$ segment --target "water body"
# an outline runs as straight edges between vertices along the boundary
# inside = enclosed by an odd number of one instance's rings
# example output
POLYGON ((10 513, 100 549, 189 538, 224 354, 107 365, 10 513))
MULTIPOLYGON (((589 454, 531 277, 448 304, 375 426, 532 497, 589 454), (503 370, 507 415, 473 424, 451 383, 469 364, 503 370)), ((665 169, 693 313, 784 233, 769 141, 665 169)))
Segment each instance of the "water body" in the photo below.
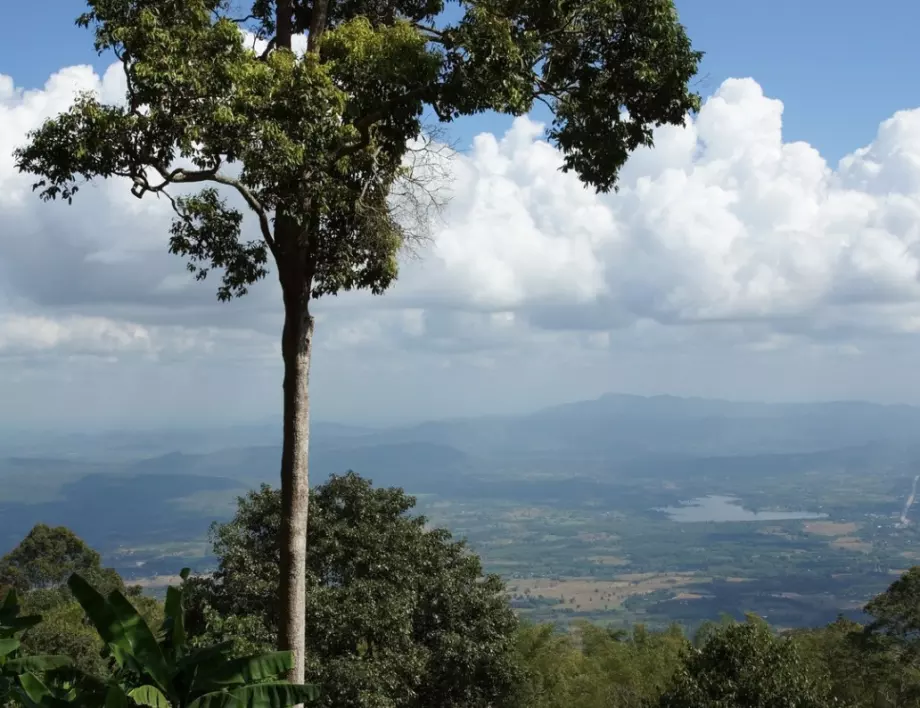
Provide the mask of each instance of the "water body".
POLYGON ((711 495, 682 502, 680 506, 662 508, 657 510, 667 513, 670 520, 683 523, 698 522, 725 522, 770 521, 826 518, 828 514, 800 511, 769 511, 755 512, 744 508, 739 499, 728 496, 711 495))

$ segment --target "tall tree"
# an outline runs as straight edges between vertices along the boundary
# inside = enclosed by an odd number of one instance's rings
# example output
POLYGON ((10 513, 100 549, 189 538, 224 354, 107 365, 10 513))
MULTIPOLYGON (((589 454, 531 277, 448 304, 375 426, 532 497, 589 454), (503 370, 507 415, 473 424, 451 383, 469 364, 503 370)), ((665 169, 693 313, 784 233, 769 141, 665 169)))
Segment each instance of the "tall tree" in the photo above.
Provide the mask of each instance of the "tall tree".
POLYGON ((699 99, 687 86, 700 61, 668 0, 207 0, 92 0, 78 24, 94 29, 96 50, 113 53, 123 63, 127 89, 124 104, 104 105, 94 95, 81 95, 69 110, 44 124, 17 153, 18 169, 40 176, 35 185, 44 199, 72 199, 83 179, 125 177, 137 198, 150 194, 168 197, 176 213, 169 241, 170 251, 189 257, 189 268, 203 279, 213 267, 223 271, 218 297, 223 301, 242 294, 266 273, 270 255, 277 270, 283 298, 284 434, 281 469, 282 521, 279 645, 296 653, 295 683, 303 679, 309 418, 308 381, 314 325, 310 304, 318 297, 361 287, 381 294, 397 276, 397 252, 407 237, 407 223, 397 194, 418 194, 406 153, 422 133, 424 114, 443 122, 489 110, 522 115, 540 100, 554 113, 547 137, 563 151, 564 165, 597 190, 611 190, 630 151, 651 143, 654 125, 682 123, 699 99), (243 213, 222 196, 229 191, 256 217, 258 239, 242 238, 243 213), (266 43, 257 50, 244 40, 244 28, 266 43), (295 53, 297 35, 305 36, 305 52, 295 53), (231 15, 240 5, 249 5, 243 19, 231 15), (185 188, 197 184, 205 187, 194 195, 185 188))
MULTIPOLYGON (((308 679, 323 688, 320 705, 332 708, 444 708, 484 708, 512 704, 519 676, 515 650, 517 622, 498 577, 483 577, 480 560, 443 530, 426 528, 425 517, 410 515, 415 500, 398 489, 376 488, 358 475, 346 474, 316 488, 311 498, 310 525, 311 550, 308 560, 307 639, 308 679)), ((281 518, 281 501, 278 491, 265 487, 242 498, 233 521, 214 528, 214 552, 220 563, 213 577, 189 579, 187 590, 190 635, 207 644, 233 640, 241 654, 264 650, 273 643, 281 620, 270 594, 278 579, 278 530, 281 518)))

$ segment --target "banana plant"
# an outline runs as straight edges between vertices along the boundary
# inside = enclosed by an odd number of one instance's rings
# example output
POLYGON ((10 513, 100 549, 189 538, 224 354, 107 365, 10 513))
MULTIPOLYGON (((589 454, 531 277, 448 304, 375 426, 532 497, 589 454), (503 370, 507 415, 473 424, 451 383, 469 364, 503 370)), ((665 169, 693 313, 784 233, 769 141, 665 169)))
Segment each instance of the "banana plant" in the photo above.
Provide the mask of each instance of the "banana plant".
MULTIPOLYGON (((275 652, 241 658, 233 658, 231 642, 203 648, 191 648, 187 641, 184 619, 185 611, 181 588, 168 587, 165 608, 165 619, 157 637, 125 596, 117 589, 105 598, 76 573, 68 581, 68 585, 107 647, 117 667, 114 677, 105 687, 105 696, 93 689, 92 703, 110 708, 126 708, 132 705, 159 708, 283 708, 315 701, 319 692, 313 685, 294 685, 282 679, 294 664, 291 652, 275 652)), ((185 568, 180 575, 184 581, 190 572, 185 568)))
MULTIPOLYGON (((39 615, 23 616, 16 590, 10 588, 0 606, 0 705, 4 705, 13 700, 30 704, 29 689, 43 683, 40 677, 47 672, 52 672, 71 665, 71 661, 68 657, 47 655, 31 656, 23 655, 21 651, 21 634, 42 621, 39 615)), ((57 692, 47 690, 46 694, 50 699, 58 699, 57 692)))

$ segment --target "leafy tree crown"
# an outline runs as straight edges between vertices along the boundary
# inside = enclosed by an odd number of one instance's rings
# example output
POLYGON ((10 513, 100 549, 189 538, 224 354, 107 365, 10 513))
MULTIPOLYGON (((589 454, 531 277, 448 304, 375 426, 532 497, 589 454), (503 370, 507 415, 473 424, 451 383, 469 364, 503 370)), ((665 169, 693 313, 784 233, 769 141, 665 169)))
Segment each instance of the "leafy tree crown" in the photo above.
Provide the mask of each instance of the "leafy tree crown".
POLYGON ((443 123, 488 110, 521 116, 540 101, 553 111, 547 137, 562 150, 564 167, 601 192, 612 189, 630 151, 651 144, 655 125, 682 123, 699 99, 687 86, 702 56, 692 48, 670 0, 323 0, 253 0, 242 17, 233 16, 241 3, 224 0, 92 0, 77 24, 93 29, 97 51, 115 54, 124 67, 126 99, 117 105, 103 104, 95 94, 81 94, 72 107, 31 134, 29 143, 16 152, 18 169, 38 175, 36 186, 43 198, 71 200, 85 179, 128 177, 136 197, 152 194, 169 198, 176 213, 170 236, 170 250, 187 257, 190 270, 203 279, 213 267, 224 272, 218 294, 222 300, 241 295, 266 273, 270 254, 277 260, 282 282, 307 282, 311 298, 359 287, 381 293, 397 275, 396 255, 413 225, 395 202, 424 198, 425 173, 410 156, 428 115, 443 123), (257 216, 261 238, 246 240, 242 235, 244 205, 257 216), (291 51, 291 35, 306 35, 306 52, 291 51))

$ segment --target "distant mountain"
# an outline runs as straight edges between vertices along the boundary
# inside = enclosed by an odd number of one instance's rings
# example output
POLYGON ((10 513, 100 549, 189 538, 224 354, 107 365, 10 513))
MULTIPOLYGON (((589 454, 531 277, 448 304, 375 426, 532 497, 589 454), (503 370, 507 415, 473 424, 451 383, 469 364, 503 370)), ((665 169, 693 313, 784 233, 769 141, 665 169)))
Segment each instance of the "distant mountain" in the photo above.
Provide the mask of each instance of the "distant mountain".
POLYGON ((92 474, 62 485, 58 500, 35 503, 11 503, 0 500, 0 555, 18 542, 34 524, 66 525, 92 545, 103 548, 130 542, 149 544, 180 539, 198 539, 205 534, 212 518, 193 510, 185 511, 177 507, 176 501, 199 494, 211 495, 238 490, 241 494, 245 489, 234 480, 177 474, 164 474, 155 476, 135 476, 119 474, 92 474))
MULTIPOLYGON (((920 408, 853 402, 790 404, 745 403, 669 396, 646 397, 608 394, 593 400, 558 405, 523 416, 495 416, 437 421, 387 429, 374 429, 327 423, 314 423, 311 433, 311 467, 314 479, 351 469, 390 480, 422 481, 431 475, 449 475, 500 470, 571 466, 572 474, 661 458, 672 458, 801 454, 867 446, 913 449, 920 434, 920 408)), ((119 466, 127 464, 133 474, 174 473, 224 477, 252 482, 275 481, 280 458, 280 422, 264 421, 256 425, 217 429, 132 432, 46 438, 44 447, 29 454, 0 450, 0 457, 66 457, 71 460, 119 466), (67 447, 59 454, 61 440, 67 447)), ((45 461, 41 469, 60 468, 64 463, 45 461)), ((0 460, 0 477, 12 464, 0 460)))
POLYGON ((912 445, 920 432, 920 408, 852 402, 793 404, 745 403, 665 396, 653 397, 606 395, 598 399, 555 406, 525 416, 478 418, 432 422, 405 428, 380 431, 358 438, 378 444, 386 442, 429 442, 448 445, 475 457, 546 457, 574 459, 624 460, 651 455, 727 455, 812 452, 871 444, 912 445))
MULTIPOLYGON (((314 484, 323 482, 330 474, 340 474, 353 470, 373 479, 377 484, 393 486, 425 487, 427 477, 468 473, 473 469, 473 463, 468 455, 448 446, 421 442, 347 446, 338 441, 320 440, 311 445, 310 464, 311 480, 314 484)), ((233 479, 251 486, 264 482, 278 485, 280 450, 276 445, 245 448, 230 448, 213 453, 199 454, 173 453, 143 460, 125 468, 125 473, 132 475, 184 475, 233 479)))
MULTIPOLYGON (((555 406, 525 416, 499 416, 430 422, 419 425, 379 430, 321 423, 312 427, 310 457, 311 483, 320 484, 331 474, 354 470, 381 486, 401 486, 411 493, 441 495, 452 500, 503 499, 524 502, 602 503, 611 507, 651 509, 649 484, 661 503, 678 502, 680 491, 667 492, 674 481, 703 493, 714 483, 729 483, 736 477, 849 473, 897 469, 911 471, 920 466, 920 408, 859 403, 766 404, 678 398, 607 395, 598 399, 555 406)), ((69 524, 92 541, 109 548, 126 543, 162 544, 178 539, 201 538, 211 519, 228 517, 235 497, 263 482, 277 485, 280 461, 279 426, 263 422, 257 426, 170 433, 166 431, 63 437, 71 452, 58 456, 48 451, 0 457, 0 552, 38 521, 69 524)))
MULTIPOLYGON (((142 430, 125 430, 91 433, 72 433, 57 431, 0 431, 0 457, 47 457, 119 462, 160 455, 176 451, 199 454, 218 451, 230 447, 241 447, 281 445, 281 418, 245 425, 192 428, 188 427, 142 430)), ((319 421, 312 425, 313 434, 330 441, 365 436, 373 433, 374 429, 319 421)))

